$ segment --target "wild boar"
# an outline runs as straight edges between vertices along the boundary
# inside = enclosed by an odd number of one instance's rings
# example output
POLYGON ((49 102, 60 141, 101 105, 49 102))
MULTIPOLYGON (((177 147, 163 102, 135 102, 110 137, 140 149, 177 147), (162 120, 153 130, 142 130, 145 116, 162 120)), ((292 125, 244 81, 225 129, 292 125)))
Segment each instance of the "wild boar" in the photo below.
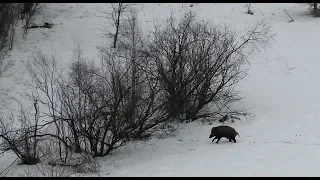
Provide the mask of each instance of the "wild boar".
POLYGON ((228 141, 230 142, 234 141, 232 142, 236 143, 236 139, 235 138, 238 134, 239 138, 240 136, 236 130, 233 127, 227 126, 224 125, 224 126, 213 127, 211 130, 211 135, 210 133, 209 138, 215 137, 214 138, 212 141, 213 143, 215 139, 217 139, 216 143, 218 143, 221 138, 224 137, 230 140, 228 141))

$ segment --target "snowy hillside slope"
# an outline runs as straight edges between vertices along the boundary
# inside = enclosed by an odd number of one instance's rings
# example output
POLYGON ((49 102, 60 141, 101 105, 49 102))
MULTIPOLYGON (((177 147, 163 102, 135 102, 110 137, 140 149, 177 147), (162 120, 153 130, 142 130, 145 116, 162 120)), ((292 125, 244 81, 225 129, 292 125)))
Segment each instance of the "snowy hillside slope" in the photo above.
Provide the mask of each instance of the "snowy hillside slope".
MULTIPOLYGON (((249 75, 237 88, 245 99, 241 102, 242 106, 250 108, 250 112, 254 114, 253 118, 236 121, 233 125, 241 136, 237 138, 237 143, 230 143, 224 138, 217 144, 212 142, 208 137, 212 126, 200 121, 183 125, 176 136, 163 139, 154 138, 145 143, 135 143, 117 150, 112 155, 99 159, 101 165, 99 173, 92 175, 109 176, 320 176, 320 121, 320 92, 319 78, 320 56, 318 52, 320 37, 320 19, 315 18, 305 15, 306 7, 298 4, 271 4, 252 4, 254 15, 245 14, 245 4, 233 4, 217 3, 205 4, 199 3, 191 7, 186 4, 139 4, 141 27, 145 33, 151 30, 154 22, 160 22, 173 11, 178 15, 193 9, 200 18, 216 23, 228 25, 237 30, 241 31, 263 19, 270 24, 275 35, 275 41, 266 51, 256 52, 251 60, 249 75), (294 18, 295 22, 287 23, 291 19, 283 12, 283 8, 294 18)), ((23 92, 23 87, 18 80, 22 78, 26 72, 22 64, 27 61, 35 50, 39 49, 48 54, 55 53, 66 65, 70 59, 74 42, 81 40, 85 55, 90 59, 99 59, 96 46, 107 43, 103 38, 100 29, 105 20, 95 16, 97 8, 100 4, 49 4, 42 18, 37 19, 38 22, 49 21, 56 24, 53 29, 39 29, 31 30, 26 41, 19 39, 10 56, 18 63, 11 72, 12 76, 0 78, 2 107, 17 108, 8 96, 18 97, 16 93, 23 92)), ((0 155, 0 169, 4 168, 15 159, 14 155, 7 153, 0 155)), ((8 176, 16 176, 23 175, 23 166, 14 164, 8 176)), ((220 124, 214 123, 214 127, 220 124)))

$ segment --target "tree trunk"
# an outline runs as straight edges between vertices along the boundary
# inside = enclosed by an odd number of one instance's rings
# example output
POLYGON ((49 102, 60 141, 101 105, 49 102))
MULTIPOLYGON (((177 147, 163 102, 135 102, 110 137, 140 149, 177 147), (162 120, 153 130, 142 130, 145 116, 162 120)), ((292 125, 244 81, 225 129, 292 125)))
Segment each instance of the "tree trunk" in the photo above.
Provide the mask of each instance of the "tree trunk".
POLYGON ((23 14, 30 13, 33 6, 33 3, 24 3, 24 7, 22 11, 23 14))
POLYGON ((314 17, 319 17, 318 8, 317 7, 317 3, 313 3, 314 9, 314 17))
POLYGON ((113 48, 116 48, 117 39, 118 39, 119 30, 120 22, 120 18, 122 11, 122 3, 119 3, 118 8, 117 15, 116 28, 116 32, 114 36, 113 48))

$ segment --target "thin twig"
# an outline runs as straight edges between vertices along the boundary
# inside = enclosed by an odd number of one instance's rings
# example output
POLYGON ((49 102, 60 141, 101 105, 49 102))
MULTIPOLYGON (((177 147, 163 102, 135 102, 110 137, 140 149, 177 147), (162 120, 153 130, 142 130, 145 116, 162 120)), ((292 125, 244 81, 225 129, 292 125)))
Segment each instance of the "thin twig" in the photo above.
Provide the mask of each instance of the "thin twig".
POLYGON ((6 174, 2 174, 8 169, 12 167, 11 166, 19 159, 17 157, 14 161, 1 172, 0 173, 1 176, 6 176, 9 171, 9 169, 6 174))

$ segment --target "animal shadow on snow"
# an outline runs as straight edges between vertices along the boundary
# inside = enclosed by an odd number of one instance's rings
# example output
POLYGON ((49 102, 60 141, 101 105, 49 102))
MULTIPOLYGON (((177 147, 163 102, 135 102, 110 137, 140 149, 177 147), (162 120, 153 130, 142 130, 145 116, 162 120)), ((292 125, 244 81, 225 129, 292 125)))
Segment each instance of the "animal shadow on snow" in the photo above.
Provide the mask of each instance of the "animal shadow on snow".
POLYGON ((212 145, 227 144, 237 144, 242 142, 240 141, 237 139, 236 138, 236 143, 232 142, 234 141, 230 142, 229 141, 229 140, 225 138, 223 138, 221 139, 220 140, 217 144, 216 141, 218 140, 216 140, 213 142, 212 143, 212 139, 210 139, 208 144, 212 145))

